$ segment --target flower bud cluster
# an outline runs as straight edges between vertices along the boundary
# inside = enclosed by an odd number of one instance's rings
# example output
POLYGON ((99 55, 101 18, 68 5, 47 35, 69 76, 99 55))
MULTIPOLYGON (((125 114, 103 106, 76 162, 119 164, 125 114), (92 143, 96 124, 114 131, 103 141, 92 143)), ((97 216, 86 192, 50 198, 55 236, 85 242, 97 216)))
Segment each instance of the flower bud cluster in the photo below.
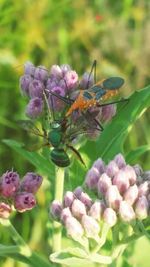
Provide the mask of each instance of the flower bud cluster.
POLYGON ((85 178, 84 187, 77 187, 74 192, 68 191, 65 195, 62 204, 61 202, 54 200, 51 206, 51 213, 54 219, 60 221, 66 228, 68 234, 74 239, 78 236, 83 237, 91 238, 98 242, 101 235, 101 228, 103 224, 107 224, 109 227, 113 227, 117 222, 121 220, 126 223, 129 223, 136 219, 138 220, 142 220, 147 218, 149 214, 150 202, 150 178, 149 172, 143 172, 139 165, 131 166, 126 163, 122 154, 118 154, 115 158, 106 165, 100 158, 96 161, 88 172, 85 178), (95 196, 93 200, 90 196, 91 192, 95 196), (85 193, 88 189, 89 194, 85 193))
POLYGON ((32 172, 28 172, 23 178, 21 181, 18 172, 10 171, 5 172, 0 178, 0 218, 8 218, 10 214, 12 211, 12 207, 14 207, 17 211, 22 212, 32 209, 36 204, 36 202, 35 195, 42 183, 42 178, 41 176, 37 174, 32 172))
MULTIPOLYGON (((22 94, 29 98, 29 102, 26 108, 26 115, 32 119, 35 119, 42 116, 44 108, 45 102, 45 97, 47 98, 46 105, 55 112, 61 112, 65 109, 66 113, 66 104, 65 100, 63 102, 63 97, 67 97, 71 102, 67 104, 68 109, 79 94, 79 90, 87 89, 91 87, 94 83, 94 78, 92 74, 88 73, 84 73, 80 80, 76 71, 71 69, 71 68, 68 64, 58 65, 53 65, 48 71, 45 66, 40 66, 36 67, 30 62, 26 62, 24 66, 24 75, 20 77, 20 86, 22 94)), ((105 123, 111 120, 111 118, 115 115, 116 111, 116 105, 107 105, 109 106, 97 107, 98 108, 90 107, 90 115, 85 113, 87 124, 86 126, 87 130, 87 134, 89 138, 94 138, 98 136, 100 132, 97 128, 97 124, 95 121, 95 119, 99 120, 105 123)), ((74 123, 81 115, 79 111, 78 117, 73 116, 74 123)))

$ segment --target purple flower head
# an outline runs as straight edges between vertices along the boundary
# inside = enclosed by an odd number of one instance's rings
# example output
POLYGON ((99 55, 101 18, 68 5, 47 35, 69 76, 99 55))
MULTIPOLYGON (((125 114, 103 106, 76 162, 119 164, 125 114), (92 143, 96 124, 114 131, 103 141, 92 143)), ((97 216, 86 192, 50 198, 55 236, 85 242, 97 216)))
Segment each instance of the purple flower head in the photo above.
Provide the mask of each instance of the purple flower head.
POLYGON ((103 214, 103 218, 105 223, 106 223, 111 227, 112 227, 116 224, 117 220, 116 212, 111 208, 106 208, 103 214))
POLYGON ((91 76, 90 73, 86 72, 85 72, 82 77, 80 83, 80 88, 85 89, 87 89, 91 87, 94 83, 94 78, 93 73, 91 76))
POLYGON ((74 217, 78 218, 76 219, 81 219, 82 216, 86 214, 86 209, 85 205, 80 201, 81 200, 75 199, 72 204, 71 210, 74 217))
POLYGON ((105 205, 103 201, 97 200, 96 200, 91 207, 89 213, 90 216, 99 221, 101 220, 105 207, 105 205))
POLYGON ((51 89, 58 86, 59 85, 59 81, 54 78, 48 78, 46 85, 46 89, 49 91, 53 90, 51 89))
POLYGON ((53 77, 59 80, 60 79, 61 79, 63 75, 62 74, 62 68, 61 70, 60 66, 56 65, 53 65, 51 68, 50 73, 51 77, 53 77))
POLYGON ((131 205, 125 201, 123 201, 120 203, 119 214, 121 218, 124 222, 130 222, 135 219, 135 213, 131 205))
POLYGON ((21 75, 19 82, 21 91, 23 95, 28 96, 29 96, 29 87, 33 79, 30 75, 26 74, 22 76, 21 75))
POLYGON ((25 212, 26 210, 30 210, 36 205, 36 201, 34 195, 31 193, 26 192, 22 192, 20 193, 19 193, 15 196, 14 201, 14 206, 17 211, 21 212, 25 212))
POLYGON ((126 171, 124 170, 119 170, 119 171, 115 176, 113 179, 113 184, 116 185, 121 195, 122 194, 129 188, 129 185, 130 187, 128 176, 127 178, 126 171))
POLYGON ((137 201, 135 205, 135 209, 136 217, 140 220, 142 220, 148 217, 148 214, 149 204, 147 199, 144 195, 140 197, 137 201))
POLYGON ((43 110, 43 102, 41 98, 36 97, 36 98, 31 99, 28 104, 26 108, 26 115, 29 117, 34 119, 38 117, 42 114, 43 110))
POLYGON ((54 111, 59 111, 64 108, 65 104, 65 102, 63 100, 59 99, 59 95, 63 97, 64 95, 65 97, 65 92, 64 88, 62 88, 58 86, 54 87, 51 89, 51 93, 52 92, 58 95, 58 98, 57 96, 53 96, 49 93, 48 101, 49 103, 50 108, 52 108, 53 106, 54 111))
POLYGON ((43 96, 44 86, 42 82, 40 80, 34 79, 30 84, 29 89, 29 93, 31 98, 36 98, 34 97, 42 98, 43 96))
POLYGON ((67 219, 69 218, 67 217, 72 217, 71 211, 70 211, 69 207, 65 208, 64 208, 61 213, 61 221, 65 224, 67 219))
POLYGON ((115 156, 114 160, 118 166, 119 170, 120 169, 126 166, 126 163, 124 158, 122 154, 120 153, 115 156))
POLYGON ((64 199, 64 206, 67 207, 71 207, 72 204, 75 198, 73 192, 69 191, 68 190, 65 194, 64 199))
POLYGON ((98 222, 92 217, 87 215, 83 215, 81 221, 81 223, 85 231, 86 235, 88 238, 92 238, 96 240, 97 241, 99 241, 100 226, 98 222))
POLYGON ((2 175, 1 180, 0 188, 1 194, 4 197, 13 197, 19 188, 20 184, 20 181, 19 176, 17 172, 9 171, 8 171, 2 175))
POLYGON ((26 62, 24 65, 24 70, 25 74, 29 74, 27 75, 33 76, 35 71, 35 66, 30 62, 26 62))
POLYGON ((61 216, 62 208, 62 203, 61 205, 60 201, 56 200, 54 200, 50 206, 50 214, 52 215, 55 220, 59 220, 61 216))
POLYGON ((0 218, 4 219, 8 219, 12 211, 11 206, 3 202, 0 202, 0 218))
POLYGON ((71 69, 70 65, 66 64, 62 64, 60 67, 60 68, 62 72, 62 76, 64 77, 68 71, 72 70, 71 69))
POLYGON ((108 206, 109 207, 113 208, 114 210, 118 210, 121 202, 122 200, 122 196, 121 196, 117 187, 118 186, 113 185, 109 187, 105 195, 105 199, 108 206))
POLYGON ((71 70, 67 72, 64 78, 66 82, 67 86, 67 88, 71 90, 72 89, 73 89, 77 86, 78 80, 78 75, 75 71, 71 70))
POLYGON ((99 195, 105 195, 105 193, 106 193, 108 189, 112 184, 111 178, 105 173, 104 173, 100 176, 97 186, 97 188, 99 195))
POLYGON ((21 183, 21 187, 22 191, 23 191, 35 194, 41 185, 42 183, 43 178, 39 175, 35 173, 31 172, 28 172, 23 178, 22 182, 21 183))
POLYGON ((109 122, 116 113, 116 105, 112 104, 110 105, 104 106, 100 109, 102 109, 100 117, 101 117, 101 121, 104 122, 109 122))
POLYGON ((100 176, 98 169, 94 167, 92 167, 88 172, 85 179, 85 185, 90 189, 95 189, 97 188, 97 184, 100 176))
POLYGON ((44 67, 46 66, 39 66, 35 68, 34 78, 41 81, 42 82, 46 81, 48 78, 48 72, 46 68, 44 67))

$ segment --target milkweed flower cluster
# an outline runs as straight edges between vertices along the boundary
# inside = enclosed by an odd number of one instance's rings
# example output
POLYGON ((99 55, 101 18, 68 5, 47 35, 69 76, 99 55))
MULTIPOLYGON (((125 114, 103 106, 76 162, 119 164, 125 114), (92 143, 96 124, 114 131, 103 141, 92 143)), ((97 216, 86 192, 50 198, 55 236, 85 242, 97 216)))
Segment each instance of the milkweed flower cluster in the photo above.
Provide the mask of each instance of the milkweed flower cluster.
POLYGON ((121 221, 128 224, 146 219, 149 215, 150 205, 150 171, 144 172, 139 165, 132 166, 127 164, 122 154, 118 154, 115 158, 106 165, 101 158, 95 161, 93 165, 86 175, 83 187, 77 187, 73 192, 69 191, 65 193, 62 204, 56 200, 53 201, 50 207, 50 212, 54 219, 60 221, 65 227, 69 236, 76 240, 77 236, 91 238, 99 243, 102 235, 103 235, 103 225, 106 225, 113 230, 113 226, 121 221))
MULTIPOLYGON (((83 75, 80 80, 76 71, 71 68, 69 64, 57 65, 53 65, 48 71, 45 66, 40 66, 36 67, 30 62, 26 62, 24 66, 24 75, 20 77, 20 85, 21 91, 23 95, 28 97, 29 101, 26 110, 26 115, 32 119, 36 119, 43 115, 44 109, 45 104, 48 105, 49 109, 53 109, 54 112, 58 112, 64 114, 64 110, 68 109, 76 99, 80 91, 86 89, 90 88, 94 83, 94 79, 93 75, 86 72, 83 75), (45 98, 47 99, 46 104, 45 102, 45 98)), ((89 138, 95 137, 100 133, 95 130, 97 125, 95 119, 99 120, 104 123, 110 121, 116 112, 116 105, 109 105, 107 106, 93 108, 89 108, 90 114, 85 112, 84 121, 86 117, 86 125, 85 127, 88 132, 89 129, 89 138), (91 135, 90 132, 93 125, 93 130, 91 135)), ((81 115, 81 112, 79 112, 72 117, 72 118, 75 123, 81 115)), ((83 117, 82 122, 83 124, 83 117)))
POLYGON ((6 171, 0 178, 0 218, 8 218, 14 207, 17 211, 22 212, 24 212, 33 208, 36 204, 36 202, 35 195, 42 183, 42 178, 41 176, 37 174, 32 172, 28 172, 23 178, 21 181, 19 175, 17 172, 11 171, 6 171))

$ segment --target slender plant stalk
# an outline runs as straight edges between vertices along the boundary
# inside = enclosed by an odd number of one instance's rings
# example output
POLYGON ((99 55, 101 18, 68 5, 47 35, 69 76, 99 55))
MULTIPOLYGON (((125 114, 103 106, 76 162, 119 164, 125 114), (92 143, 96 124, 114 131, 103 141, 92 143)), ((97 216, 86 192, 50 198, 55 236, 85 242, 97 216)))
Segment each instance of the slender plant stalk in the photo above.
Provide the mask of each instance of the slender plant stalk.
MULTIPOLYGON (((55 199, 61 201, 62 201, 64 188, 64 183, 65 169, 63 168, 58 168, 60 169, 56 169, 55 186, 55 199)), ((61 244, 62 228, 61 224, 55 221, 54 220, 53 227, 53 252, 56 252, 61 250, 61 244)))

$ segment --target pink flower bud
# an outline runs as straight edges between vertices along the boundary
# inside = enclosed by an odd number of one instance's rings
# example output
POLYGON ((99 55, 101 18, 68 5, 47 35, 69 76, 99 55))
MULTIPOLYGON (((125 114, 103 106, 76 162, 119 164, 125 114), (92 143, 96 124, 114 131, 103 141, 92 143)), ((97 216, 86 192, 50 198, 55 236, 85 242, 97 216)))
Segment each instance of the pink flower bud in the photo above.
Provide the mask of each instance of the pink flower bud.
POLYGON ((127 179, 128 178, 130 185, 134 185, 136 183, 137 177, 135 171, 133 167, 129 165, 127 165, 122 169, 125 171, 126 175, 127 179))
POLYGON ((28 172, 23 178, 23 180, 21 182, 21 187, 22 191, 30 192, 31 193, 35 194, 38 190, 42 183, 43 178, 39 175, 35 173, 31 172, 28 172))
POLYGON ((92 189, 96 189, 97 185, 100 175, 98 170, 96 169, 98 168, 92 167, 88 172, 85 179, 85 183, 88 188, 92 190, 92 189))
POLYGON ((0 218, 4 219, 8 219, 12 211, 11 207, 9 207, 11 206, 3 202, 0 202, 0 218))
POLYGON ((112 104, 105 106, 102 107, 101 120, 103 122, 107 122, 111 120, 112 118, 116 113, 116 105, 112 104))
POLYGON ((121 219, 125 222, 129 222, 135 219, 135 214, 133 209, 126 201, 122 201, 120 204, 119 212, 121 219))
POLYGON ((113 180, 113 184, 116 185, 120 193, 121 194, 122 194, 128 189, 130 184, 129 185, 129 180, 127 176, 125 171, 123 170, 119 170, 119 171, 115 176, 113 180))
POLYGON ((82 215, 85 215, 86 214, 86 210, 85 206, 80 200, 76 199, 73 201, 71 212, 72 211, 73 216, 77 218, 77 219, 81 219, 82 215))
POLYGON ((54 64, 51 68, 50 73, 52 76, 58 79, 62 78, 62 71, 60 67, 61 66, 55 65, 54 64))
POLYGON ((106 170, 105 170, 107 175, 112 178, 116 175, 119 170, 117 163, 113 160, 111 161, 110 161, 106 168, 106 170))
POLYGON ((78 186, 74 191, 75 192, 73 192, 75 196, 79 199, 80 199, 81 194, 83 191, 82 187, 78 186))
POLYGON ((99 221, 100 221, 104 211, 105 207, 105 205, 103 201, 98 200, 97 199, 91 207, 89 213, 90 216, 99 221))
POLYGON ((144 195, 140 197, 137 201, 135 205, 135 210, 136 216, 139 220, 143 220, 143 219, 147 218, 148 214, 148 212, 149 206, 148 201, 147 199, 144 195))
POLYGON ((105 169, 105 164, 101 158, 98 158, 94 163, 92 167, 94 167, 98 170, 100 174, 104 173, 105 169))
POLYGON ((125 192, 123 197, 126 202, 132 206, 136 200, 138 196, 138 188, 136 184, 134 185, 129 187, 126 192, 125 192))
POLYGON ((122 197, 119 192, 117 186, 113 185, 109 187, 106 193, 105 198, 107 205, 112 208, 116 210, 118 210, 121 202, 122 201, 122 197))
POLYGON ((14 205, 17 211, 22 212, 27 211, 25 210, 30 210, 36 205, 36 201, 34 195, 32 193, 22 192, 18 194, 15 197, 14 201, 14 205))
POLYGON ((114 160, 118 166, 119 170, 120 169, 126 166, 126 163, 124 158, 122 154, 120 152, 119 154, 115 156, 114 160))
POLYGON ((81 222, 83 227, 85 231, 85 233, 88 238, 92 238, 96 240, 97 242, 99 238, 98 234, 99 236, 100 230, 100 226, 95 219, 87 215, 83 215, 82 218, 81 222))
POLYGON ((79 199, 87 208, 90 208, 92 204, 92 200, 87 193, 83 192, 82 192, 79 199))
POLYGON ((61 213, 61 221, 65 224, 68 217, 72 217, 71 211, 70 211, 69 207, 65 208, 64 208, 61 213))
POLYGON ((62 205, 60 201, 56 200, 54 200, 51 205, 50 208, 50 213, 53 217, 55 220, 59 220, 61 215, 62 209, 62 205))
POLYGON ((14 196, 14 195, 17 191, 18 190, 20 185, 20 181, 19 176, 17 172, 9 171, 7 171, 7 172, 3 174, 1 178, 0 187, 1 195, 4 197, 10 197, 14 196))
POLYGON ((138 196, 140 197, 144 195, 147 196, 150 191, 149 185, 150 187, 150 182, 148 181, 146 181, 144 182, 143 183, 139 185, 138 190, 139 188, 139 192, 138 196))
POLYGON ((69 191, 67 191, 64 197, 64 206, 67 207, 71 207, 72 204, 75 198, 73 192, 69 191))
POLYGON ((97 185, 97 189, 99 194, 101 194, 105 195, 105 193, 106 193, 108 189, 112 184, 111 178, 109 177, 108 176, 106 173, 103 173, 100 177, 97 185))
POLYGON ((66 82, 67 86, 68 89, 72 89, 75 88, 76 84, 77 86, 78 79, 78 75, 75 71, 71 70, 66 73, 64 78, 66 82))
POLYGON ((68 217, 66 220, 65 224, 67 232, 68 235, 72 237, 72 238, 76 240, 76 237, 78 240, 78 238, 83 236, 84 232, 83 228, 82 226, 76 218, 72 217, 68 217))
POLYGON ((111 227, 112 227, 116 224, 117 220, 116 212, 111 208, 106 208, 103 214, 103 218, 105 223, 106 223, 111 227))

